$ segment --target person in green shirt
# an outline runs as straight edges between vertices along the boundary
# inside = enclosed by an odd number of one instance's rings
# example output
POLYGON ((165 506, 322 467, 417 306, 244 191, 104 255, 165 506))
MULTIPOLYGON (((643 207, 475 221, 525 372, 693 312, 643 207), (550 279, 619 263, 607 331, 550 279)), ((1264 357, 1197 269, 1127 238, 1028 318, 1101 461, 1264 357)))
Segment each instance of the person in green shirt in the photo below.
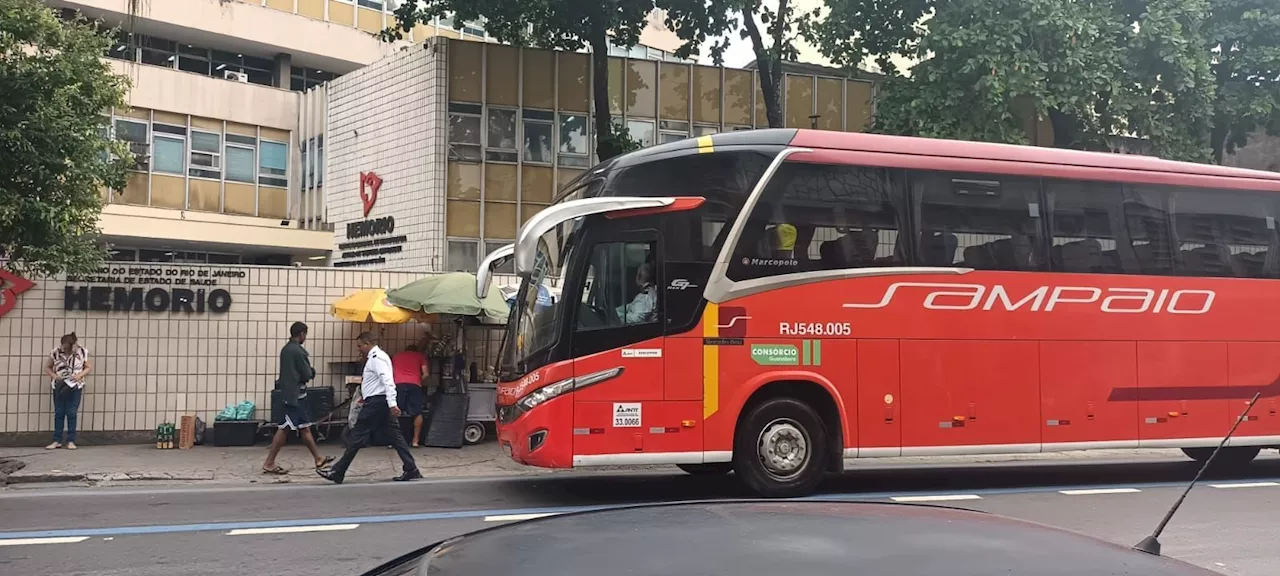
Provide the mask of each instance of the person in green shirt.
POLYGON ((306 339, 308 327, 303 322, 294 322, 290 330, 291 338, 281 350, 279 375, 275 386, 280 392, 278 400, 284 404, 276 424, 278 428, 263 466, 263 473, 284 475, 288 471, 276 464, 276 457, 287 441, 288 430, 297 430, 314 459, 315 467, 319 469, 333 461, 334 457, 324 457, 319 451, 310 429, 313 421, 300 400, 306 396, 302 391, 303 386, 315 378, 315 371, 310 362, 309 355, 302 345, 306 339))

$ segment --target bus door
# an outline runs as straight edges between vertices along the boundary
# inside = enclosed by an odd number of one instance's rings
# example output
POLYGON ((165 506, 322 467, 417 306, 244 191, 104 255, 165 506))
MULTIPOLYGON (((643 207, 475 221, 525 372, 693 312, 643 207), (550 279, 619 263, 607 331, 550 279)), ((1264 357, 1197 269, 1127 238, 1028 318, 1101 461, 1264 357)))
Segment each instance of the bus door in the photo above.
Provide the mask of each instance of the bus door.
POLYGON ((626 220, 608 224, 614 228, 593 234, 583 247, 586 263, 574 273, 579 275, 581 288, 575 311, 572 348, 575 378, 580 382, 575 393, 574 456, 691 451, 700 450, 701 440, 698 428, 684 428, 681 423, 695 417, 698 403, 663 403, 666 358, 663 334, 663 271, 659 237, 657 230, 618 230, 626 220))

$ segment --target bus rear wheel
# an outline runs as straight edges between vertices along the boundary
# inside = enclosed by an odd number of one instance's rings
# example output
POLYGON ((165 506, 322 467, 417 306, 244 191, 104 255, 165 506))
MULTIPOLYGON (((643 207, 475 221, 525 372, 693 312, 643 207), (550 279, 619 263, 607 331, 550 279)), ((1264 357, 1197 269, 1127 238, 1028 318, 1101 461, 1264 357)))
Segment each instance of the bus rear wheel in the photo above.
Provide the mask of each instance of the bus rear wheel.
MULTIPOLYGON (((1255 459, 1261 451, 1261 447, 1223 447, 1214 459, 1213 466, 1215 470, 1231 469, 1245 466, 1255 459)), ((1209 460, 1215 449, 1214 447, 1196 447, 1194 448, 1182 448, 1184 454, 1202 465, 1209 460)))
POLYGON ((755 406, 749 411, 736 432, 733 466, 736 473, 753 492, 765 497, 791 497, 808 495, 814 491, 825 474, 824 463, 828 447, 825 429, 818 413, 806 403, 792 398, 771 398, 755 406))
POLYGON ((706 476, 723 475, 729 473, 733 468, 732 463, 705 463, 703 464, 685 464, 677 465, 681 470, 691 475, 698 476, 706 476))

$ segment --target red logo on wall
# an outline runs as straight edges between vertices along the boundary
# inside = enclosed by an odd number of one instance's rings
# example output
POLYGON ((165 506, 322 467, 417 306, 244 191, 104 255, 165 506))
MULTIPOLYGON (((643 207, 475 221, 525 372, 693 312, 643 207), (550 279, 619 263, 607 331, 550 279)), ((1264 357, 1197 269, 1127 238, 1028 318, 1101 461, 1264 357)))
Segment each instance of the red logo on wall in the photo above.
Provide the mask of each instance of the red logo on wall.
POLYGON ((16 307, 17 296, 35 286, 33 282, 17 276, 4 270, 0 270, 0 318, 16 307))
POLYGON ((367 217, 376 202, 379 189, 382 183, 382 179, 373 172, 360 172, 360 196, 363 206, 364 216, 367 217))

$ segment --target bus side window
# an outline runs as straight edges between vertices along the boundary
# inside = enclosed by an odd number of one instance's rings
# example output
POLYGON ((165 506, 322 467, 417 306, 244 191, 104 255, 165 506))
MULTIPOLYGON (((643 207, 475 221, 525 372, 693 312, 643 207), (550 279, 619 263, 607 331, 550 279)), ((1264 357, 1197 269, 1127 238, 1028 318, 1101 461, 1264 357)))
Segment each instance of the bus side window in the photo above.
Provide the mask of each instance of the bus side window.
POLYGON ((994 174, 973 174, 914 170, 907 173, 918 216, 918 263, 925 266, 958 266, 981 270, 1033 271, 1050 269, 1041 232, 1038 179, 994 174))
POLYGON ((581 305, 577 314, 577 331, 585 331, 610 328, 619 328, 656 323, 659 315, 659 292, 655 284, 658 277, 654 264, 654 244, 645 242, 610 242, 593 245, 586 277, 591 280, 583 289, 581 305))
POLYGON ((896 170, 848 165, 823 165, 804 163, 784 163, 769 183, 751 214, 729 262, 728 277, 736 281, 802 272, 867 267, 903 266, 907 263, 904 239, 899 237, 905 206, 896 170))
POLYGON ((1117 232, 1125 229, 1120 185, 1098 182, 1044 179, 1044 187, 1050 227, 1051 244, 1050 251, 1054 270, 1073 273, 1103 273, 1110 274, 1139 273, 1138 264, 1127 244, 1123 251, 1118 248, 1123 244, 1117 232))
POLYGON ((1186 276, 1219 277, 1276 278, 1275 259, 1278 239, 1275 220, 1274 193, 1179 188, 1172 188, 1171 212, 1177 251, 1177 274, 1186 276))

